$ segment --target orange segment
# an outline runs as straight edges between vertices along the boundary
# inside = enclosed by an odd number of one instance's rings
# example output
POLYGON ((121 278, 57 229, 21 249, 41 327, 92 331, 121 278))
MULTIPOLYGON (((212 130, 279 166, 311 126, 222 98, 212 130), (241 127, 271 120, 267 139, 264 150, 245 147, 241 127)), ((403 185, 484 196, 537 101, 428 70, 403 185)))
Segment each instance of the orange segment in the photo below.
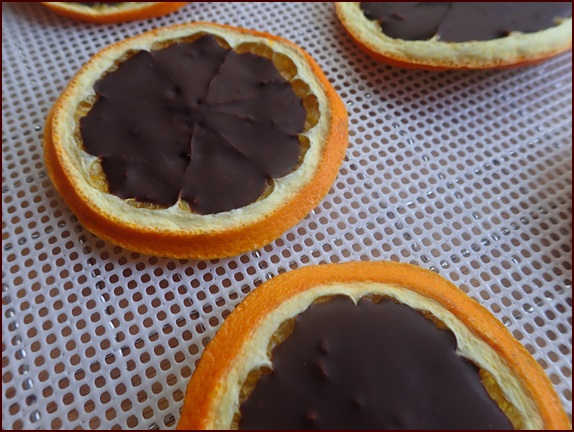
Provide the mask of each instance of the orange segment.
POLYGON ((178 429, 228 429, 236 422, 240 398, 249 393, 259 376, 266 373, 271 365, 268 355, 270 348, 288 336, 290 320, 308 308, 310 304, 327 296, 345 295, 357 300, 366 296, 385 296, 431 315, 455 334, 459 352, 483 369, 483 380, 492 396, 506 413, 516 427, 540 429, 570 429, 569 420, 551 383, 538 363, 492 314, 453 285, 433 272, 412 265, 393 262, 354 263, 313 266, 282 274, 267 282, 248 295, 229 316, 205 350, 188 386, 178 429))

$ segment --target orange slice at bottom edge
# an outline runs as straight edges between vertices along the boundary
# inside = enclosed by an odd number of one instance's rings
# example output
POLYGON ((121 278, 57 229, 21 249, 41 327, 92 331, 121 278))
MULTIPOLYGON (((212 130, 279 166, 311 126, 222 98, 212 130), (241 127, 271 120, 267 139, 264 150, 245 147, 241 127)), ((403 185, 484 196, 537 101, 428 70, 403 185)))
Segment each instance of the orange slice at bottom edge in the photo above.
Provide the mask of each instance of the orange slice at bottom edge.
MULTIPOLYGON (((551 383, 538 363, 492 314, 449 282, 432 272, 412 265, 392 262, 364 262, 312 266, 279 275, 256 289, 230 314, 204 352, 188 386, 178 429, 192 429, 267 428, 296 428, 291 417, 289 423, 275 424, 242 423, 242 417, 249 410, 250 397, 259 397, 260 388, 268 385, 270 376, 287 382, 292 402, 298 399, 310 405, 308 410, 301 413, 299 427, 326 426, 319 422, 327 416, 337 416, 342 409, 335 412, 323 403, 330 391, 325 391, 322 400, 310 399, 309 382, 322 385, 321 378, 338 372, 331 369, 332 364, 312 368, 316 373, 305 380, 282 376, 286 366, 274 362, 287 362, 285 353, 280 353, 282 347, 293 347, 289 340, 300 336, 298 326, 304 329, 302 318, 341 297, 357 302, 391 304, 420 312, 418 320, 432 323, 436 332, 451 332, 456 341, 456 352, 463 361, 475 364, 477 375, 488 396, 508 420, 507 426, 522 429, 569 429, 569 421, 551 383), (308 382, 299 389, 300 381, 308 382)), ((409 417, 392 403, 386 406, 370 407, 377 412, 388 411, 397 418, 409 417)), ((434 400, 440 386, 425 389, 420 385, 423 400, 434 400)), ((317 358, 329 351, 334 342, 330 340, 325 348, 320 346, 311 354, 317 358)), ((374 371, 362 371, 358 363, 354 370, 346 371, 348 377, 374 371)), ((266 416, 280 419, 286 413, 280 408, 276 413, 267 411, 266 416)), ((437 425, 432 418, 429 424, 414 423, 420 430, 437 425)), ((417 416, 416 405, 402 407, 413 416, 417 416)), ((356 407, 368 406, 369 400, 354 399, 356 407)), ((268 410, 265 397, 257 400, 263 410, 268 410)), ((418 376, 409 370, 398 373, 407 376, 418 376)), ((386 425, 369 423, 370 430, 386 425)), ((276 395, 267 392, 267 398, 277 400, 276 395)), ((342 398, 352 399, 353 395, 337 394, 342 398)), ((357 428, 358 424, 344 424, 348 428, 357 428)), ((420 377, 416 382, 427 382, 420 377)), ((316 327, 329 327, 328 323, 316 327)), ((376 339, 368 345, 376 345, 376 339)))

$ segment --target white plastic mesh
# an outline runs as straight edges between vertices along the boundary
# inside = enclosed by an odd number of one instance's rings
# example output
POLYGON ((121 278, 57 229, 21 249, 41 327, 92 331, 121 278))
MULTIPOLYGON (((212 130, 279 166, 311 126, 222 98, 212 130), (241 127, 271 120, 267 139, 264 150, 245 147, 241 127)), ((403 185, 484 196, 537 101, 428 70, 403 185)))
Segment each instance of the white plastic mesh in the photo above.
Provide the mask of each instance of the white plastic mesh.
POLYGON ((373 62, 352 44, 327 3, 197 3, 165 17, 117 25, 91 25, 56 16, 37 3, 3 3, 2 16, 2 425, 4 429, 41 428, 171 428, 176 424, 188 380, 205 346, 225 318, 248 292, 276 274, 311 264, 357 260, 400 260, 436 270, 492 311, 530 351, 545 369, 570 415, 572 395, 572 256, 571 247, 572 191, 572 60, 570 52, 536 67, 504 71, 431 73, 398 69, 373 62), (110 43, 158 26, 195 20, 217 22, 261 30, 282 36, 302 46, 318 61, 346 103, 350 114, 350 142, 345 161, 329 194, 315 210, 282 237, 263 249, 228 259, 206 261, 172 260, 140 255, 106 243, 85 230, 55 192, 43 165, 42 130, 49 108, 75 72, 94 53, 110 43))

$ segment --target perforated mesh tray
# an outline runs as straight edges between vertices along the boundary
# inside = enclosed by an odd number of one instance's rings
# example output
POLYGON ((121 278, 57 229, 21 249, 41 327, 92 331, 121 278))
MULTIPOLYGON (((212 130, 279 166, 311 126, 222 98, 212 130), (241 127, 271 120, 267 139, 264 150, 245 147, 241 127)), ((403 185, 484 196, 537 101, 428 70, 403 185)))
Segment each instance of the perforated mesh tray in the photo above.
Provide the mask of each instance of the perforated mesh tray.
POLYGON ((231 310, 254 288, 277 274, 311 264, 357 260, 401 260, 435 270, 492 311, 542 364, 570 414, 572 395, 571 225, 572 61, 570 52, 534 68, 504 71, 437 73, 404 70, 377 64, 356 49, 336 19, 331 3, 193 3, 164 18, 114 25, 89 25, 54 15, 37 3, 3 4, 2 25, 2 426, 6 429, 39 428, 174 428, 188 381, 204 348, 231 310), (112 42, 158 26, 198 20, 211 21, 261 30, 285 37, 305 48, 321 65, 347 105, 350 117, 350 141, 346 159, 328 196, 302 222, 267 247, 234 258, 208 261, 172 260, 140 255, 109 244, 86 232, 55 191, 43 165, 42 131, 48 110, 72 76, 91 55, 112 42))

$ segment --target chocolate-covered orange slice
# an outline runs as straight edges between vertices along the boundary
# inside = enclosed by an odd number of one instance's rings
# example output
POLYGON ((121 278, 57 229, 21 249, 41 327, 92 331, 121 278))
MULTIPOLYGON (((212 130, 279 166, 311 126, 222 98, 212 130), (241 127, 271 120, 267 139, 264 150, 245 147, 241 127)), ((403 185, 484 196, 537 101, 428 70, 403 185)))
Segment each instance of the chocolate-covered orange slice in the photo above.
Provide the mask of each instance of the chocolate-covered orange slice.
POLYGON ((280 275, 257 288, 231 313, 204 351, 188 386, 178 429, 419 429, 567 429, 570 424, 551 383, 538 363, 492 314, 450 283, 433 272, 412 265, 390 262, 315 265, 280 275))
POLYGON ((188 2, 42 2, 40 3, 59 14, 73 19, 98 23, 112 23, 145 19, 165 15, 185 6, 188 2))
POLYGON ((194 23, 155 30, 111 46, 94 56, 73 79, 55 105, 47 122, 45 137, 45 157, 48 171, 57 189, 85 227, 104 239, 138 252, 172 257, 213 258, 233 255, 260 247, 275 239, 305 216, 326 194, 336 176, 347 146, 347 115, 343 103, 313 59, 298 47, 285 40, 266 34, 207 23, 194 23))
POLYGON ((390 2, 338 2, 335 7, 339 19, 356 43, 365 51, 376 59, 399 66, 427 69, 480 69, 522 66, 540 62, 570 49, 572 45, 572 2, 390 2))

